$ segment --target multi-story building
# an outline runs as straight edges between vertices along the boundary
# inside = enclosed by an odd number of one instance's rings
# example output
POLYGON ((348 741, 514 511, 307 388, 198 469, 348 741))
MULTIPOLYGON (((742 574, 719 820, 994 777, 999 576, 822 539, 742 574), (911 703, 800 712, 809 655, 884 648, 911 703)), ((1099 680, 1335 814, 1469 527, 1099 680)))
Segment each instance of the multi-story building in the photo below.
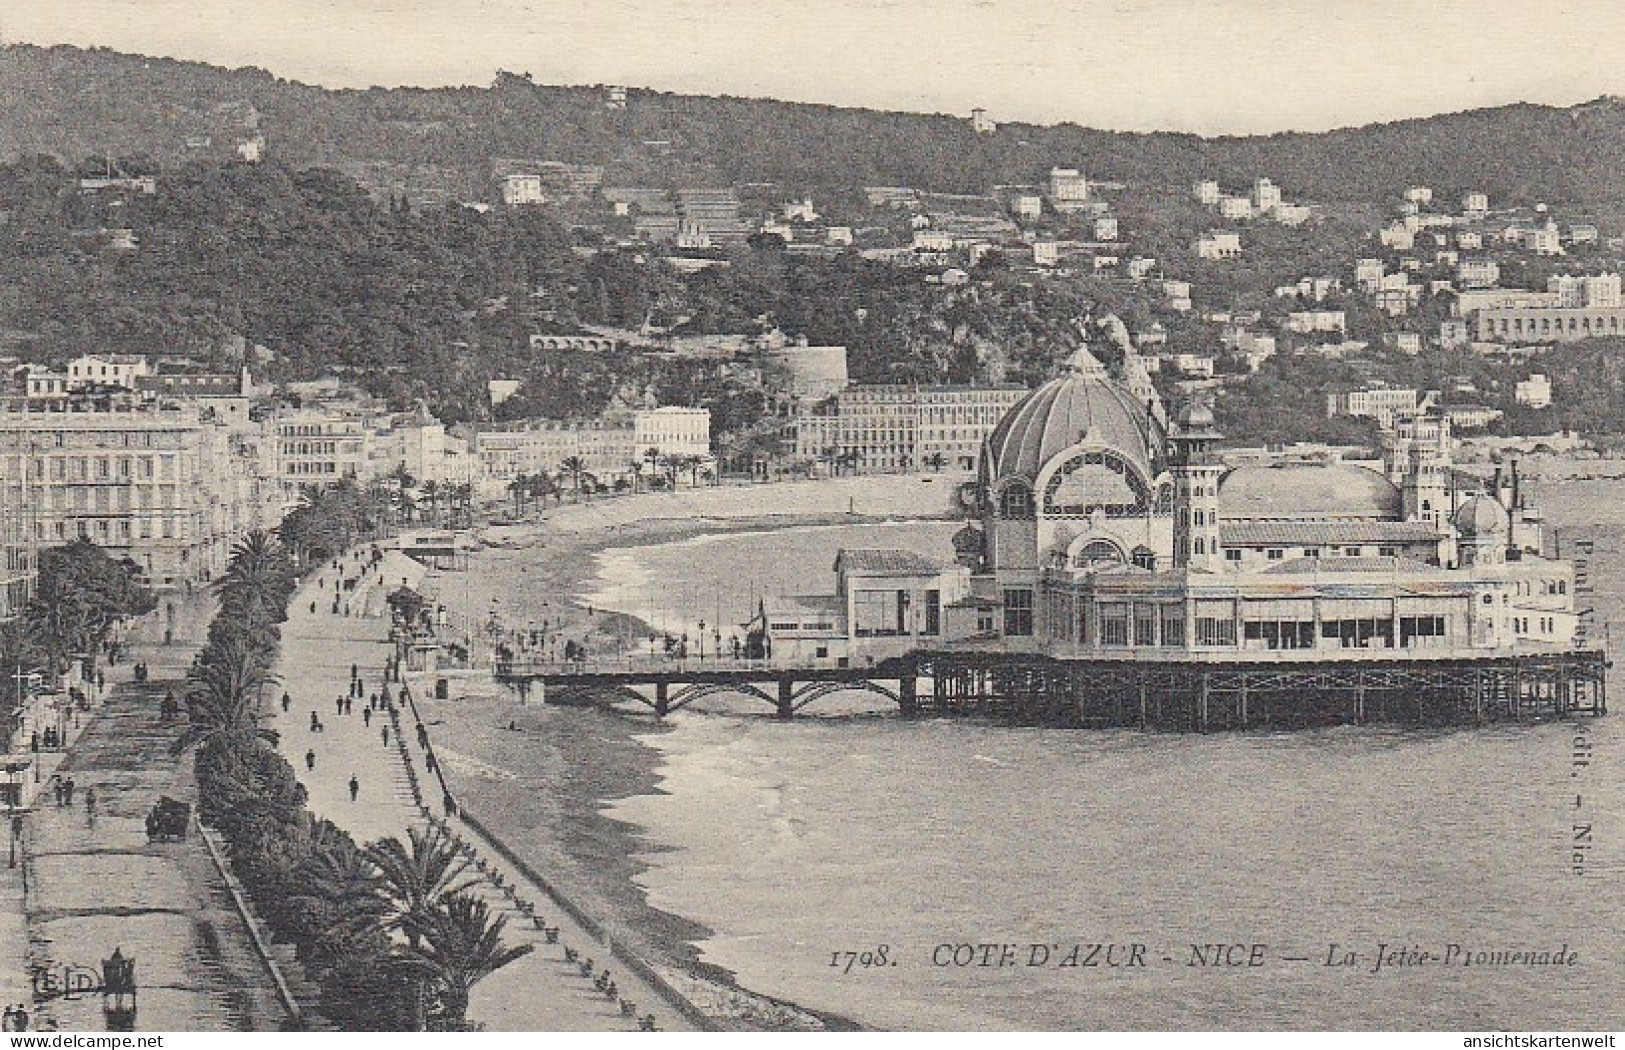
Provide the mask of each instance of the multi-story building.
POLYGON ((1621 277, 1617 272, 1595 275, 1554 275, 1548 278, 1548 292, 1556 296, 1556 305, 1562 308, 1594 307, 1601 308, 1622 306, 1621 277))
POLYGON ((1193 185, 1193 194, 1199 203, 1210 207, 1217 204, 1221 196, 1221 186, 1216 180, 1201 180, 1193 185))
POLYGON ((797 459, 863 471, 911 471, 942 469, 972 470, 982 441, 1011 406, 1027 393, 1019 386, 957 386, 923 387, 897 385, 851 386, 834 398, 793 419, 787 427, 785 446, 797 459))
POLYGON ((1100 241, 1116 241, 1119 234, 1118 219, 1113 216, 1104 216, 1096 219, 1095 218, 1093 231, 1095 240, 1100 241))
POLYGON ((32 543, 39 546, 59 545, 81 537, 96 543, 116 558, 130 557, 154 587, 176 586, 207 580, 224 568, 233 541, 255 521, 244 497, 245 483, 257 468, 249 449, 225 423, 210 418, 196 402, 141 403, 131 396, 108 400, 72 399, 51 405, 21 402, 0 408, 0 487, 9 488, 29 511, 32 543))
POLYGON ((1441 322, 1439 328, 1439 346, 1444 349, 1453 349, 1465 346, 1470 342, 1470 333, 1466 322, 1458 319, 1449 319, 1441 322))
POLYGON ((1042 200, 1039 196, 1031 194, 1021 194, 1014 196, 1011 200, 1011 211, 1018 219, 1027 220, 1035 220, 1041 217, 1042 211, 1042 200))
POLYGON ((314 406, 277 415, 274 423, 276 438, 273 449, 276 478, 285 502, 292 504, 298 499, 302 487, 308 485, 324 486, 346 479, 365 481, 373 476, 371 449, 373 434, 371 421, 366 414, 343 407, 314 406))
POLYGON ((710 413, 709 409, 677 406, 666 406, 634 413, 632 423, 634 446, 640 450, 656 449, 661 456, 682 456, 707 458, 711 455, 710 413))
POLYGON ((1050 170, 1047 189, 1052 208, 1062 212, 1075 210, 1087 204, 1090 198, 1090 188, 1087 178, 1077 169, 1056 167, 1050 170))
POLYGON ((1254 181, 1252 196, 1253 206, 1258 213, 1263 214, 1271 212, 1283 203, 1281 191, 1268 177, 1260 177, 1254 181))
POLYGON ((1218 208, 1220 216, 1227 219, 1244 219, 1251 218, 1254 213, 1254 208, 1250 198, 1242 196, 1221 196, 1218 202, 1218 208))
POLYGON ((1212 231, 1201 237, 1196 245, 1198 258, 1213 260, 1234 259, 1241 255, 1241 246, 1238 234, 1232 231, 1212 231))
POLYGON ((1616 337, 1625 332, 1625 307, 1570 308, 1548 307, 1511 307, 1478 309, 1476 317, 1477 338, 1482 341, 1524 340, 1530 342, 1573 342, 1581 339, 1607 336, 1616 337))
POLYGON ((1514 389, 1517 403, 1533 409, 1542 409, 1550 406, 1552 402, 1552 390, 1549 378, 1543 373, 1534 373, 1524 380, 1519 381, 1514 389))
POLYGON ((37 571, 37 547, 33 540, 32 508, 27 499, 28 488, 19 477, 0 477, 0 621, 10 620, 21 613, 33 595, 37 571))
POLYGON ((498 489, 518 477, 542 474, 558 475, 568 462, 578 459, 584 472, 605 483, 615 478, 630 476, 648 465, 647 454, 652 448, 658 458, 690 456, 705 460, 710 458, 710 415, 707 409, 668 407, 635 412, 630 420, 598 421, 583 423, 531 423, 477 433, 472 442, 478 480, 498 489))
POLYGON ((1374 292, 1379 288, 1385 273, 1385 264, 1381 259, 1363 258, 1356 261, 1354 273, 1355 282, 1363 291, 1374 292))
POLYGON ((67 392, 75 393, 97 390, 135 390, 137 377, 149 375, 151 371, 147 358, 137 355, 111 354, 91 354, 82 356, 70 362, 67 371, 67 392))
POLYGON ((1460 260, 1457 267, 1457 280, 1460 287, 1470 289, 1494 288, 1500 281, 1500 268, 1497 260, 1486 258, 1469 258, 1460 260))
POLYGON ((1413 388, 1396 388, 1379 387, 1341 391, 1327 394, 1327 417, 1375 418, 1383 427, 1391 426, 1397 415, 1416 413, 1420 400, 1418 391, 1413 388))
POLYGON ((1273 219, 1278 223, 1289 226, 1299 226, 1309 221, 1313 216, 1313 211, 1308 205, 1282 203, 1275 206, 1270 213, 1273 219))
POLYGON ((731 188, 710 189, 689 188, 676 190, 674 196, 679 229, 687 228, 693 236, 703 236, 708 242, 705 246, 743 243, 750 235, 750 227, 739 218, 739 198, 731 188))
POLYGON ((1486 194, 1481 192, 1469 192, 1464 197, 1462 203, 1463 215, 1470 219, 1480 220, 1486 217, 1488 213, 1488 198, 1486 194))
POLYGON ((1341 310, 1315 310, 1311 311, 1296 311, 1289 314, 1287 325, 1289 331, 1302 334, 1322 332, 1333 332, 1342 333, 1346 332, 1346 312, 1341 310))
POLYGON ((1546 225, 1522 230, 1520 236, 1521 243, 1524 248, 1538 255, 1559 255, 1563 253, 1559 231, 1555 223, 1549 222, 1546 225))

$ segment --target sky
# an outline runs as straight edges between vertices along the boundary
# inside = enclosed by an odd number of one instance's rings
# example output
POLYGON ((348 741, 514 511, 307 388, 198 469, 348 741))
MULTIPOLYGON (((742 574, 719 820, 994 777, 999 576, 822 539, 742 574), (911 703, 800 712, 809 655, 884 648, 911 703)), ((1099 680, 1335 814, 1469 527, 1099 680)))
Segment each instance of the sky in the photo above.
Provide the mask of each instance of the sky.
POLYGON ((623 84, 691 94, 721 94, 964 115, 979 105, 994 119, 1219 134, 1314 130, 1523 101, 1567 105, 1625 91, 1625 5, 1613 0, 816 0, 2 0, 0 39, 46 45, 61 43, 267 69, 279 76, 332 87, 489 84, 498 69, 531 74, 539 84, 623 84))

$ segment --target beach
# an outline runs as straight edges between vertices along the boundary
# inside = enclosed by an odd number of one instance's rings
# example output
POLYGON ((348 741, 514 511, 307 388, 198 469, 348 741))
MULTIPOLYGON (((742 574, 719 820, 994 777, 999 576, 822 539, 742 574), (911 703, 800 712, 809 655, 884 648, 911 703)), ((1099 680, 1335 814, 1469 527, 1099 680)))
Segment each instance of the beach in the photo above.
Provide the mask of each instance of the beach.
MULTIPOLYGON (((623 944, 654 966, 702 1010, 737 1027, 799 1030, 856 1027, 833 1012, 810 1010, 736 987, 731 972, 704 962, 694 944, 710 937, 712 930, 650 905, 643 882, 651 859, 663 849, 642 830, 605 812, 626 799, 661 794, 663 757, 654 740, 671 730, 650 713, 523 703, 509 691, 453 677, 450 700, 419 700, 447 781, 463 808, 474 814, 623 944)), ((634 496, 551 508, 537 523, 486 527, 480 535, 483 548, 472 555, 470 571, 432 572, 423 587, 436 603, 445 605, 455 633, 465 619, 477 629, 494 609, 507 625, 536 624, 602 654, 651 633, 643 618, 593 607, 590 596, 603 589, 601 554, 717 534, 753 533, 796 527, 831 527, 939 517, 959 479, 947 474, 925 483, 914 478, 874 477, 634 496)), ((476 644, 475 662, 490 659, 476 644)))

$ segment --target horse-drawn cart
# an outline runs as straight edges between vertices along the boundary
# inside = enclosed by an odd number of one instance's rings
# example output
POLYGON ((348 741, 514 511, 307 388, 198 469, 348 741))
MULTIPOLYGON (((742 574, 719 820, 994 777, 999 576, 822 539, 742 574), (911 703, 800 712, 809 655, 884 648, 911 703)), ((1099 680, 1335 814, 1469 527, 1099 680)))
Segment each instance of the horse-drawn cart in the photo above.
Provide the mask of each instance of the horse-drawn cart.
POLYGON ((146 819, 146 828, 149 841, 181 841, 187 838, 191 815, 191 805, 162 795, 149 812, 146 819))

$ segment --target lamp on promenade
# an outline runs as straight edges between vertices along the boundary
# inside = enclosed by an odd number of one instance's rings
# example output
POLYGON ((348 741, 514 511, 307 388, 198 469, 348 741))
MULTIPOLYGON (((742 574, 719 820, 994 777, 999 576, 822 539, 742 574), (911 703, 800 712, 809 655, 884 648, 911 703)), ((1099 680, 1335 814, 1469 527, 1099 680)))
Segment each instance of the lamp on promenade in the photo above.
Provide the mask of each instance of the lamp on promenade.
POLYGON ((698 659, 703 661, 704 657, 704 652, 703 643, 705 635, 705 622, 703 619, 698 621, 698 632, 696 640, 698 651, 698 659))

